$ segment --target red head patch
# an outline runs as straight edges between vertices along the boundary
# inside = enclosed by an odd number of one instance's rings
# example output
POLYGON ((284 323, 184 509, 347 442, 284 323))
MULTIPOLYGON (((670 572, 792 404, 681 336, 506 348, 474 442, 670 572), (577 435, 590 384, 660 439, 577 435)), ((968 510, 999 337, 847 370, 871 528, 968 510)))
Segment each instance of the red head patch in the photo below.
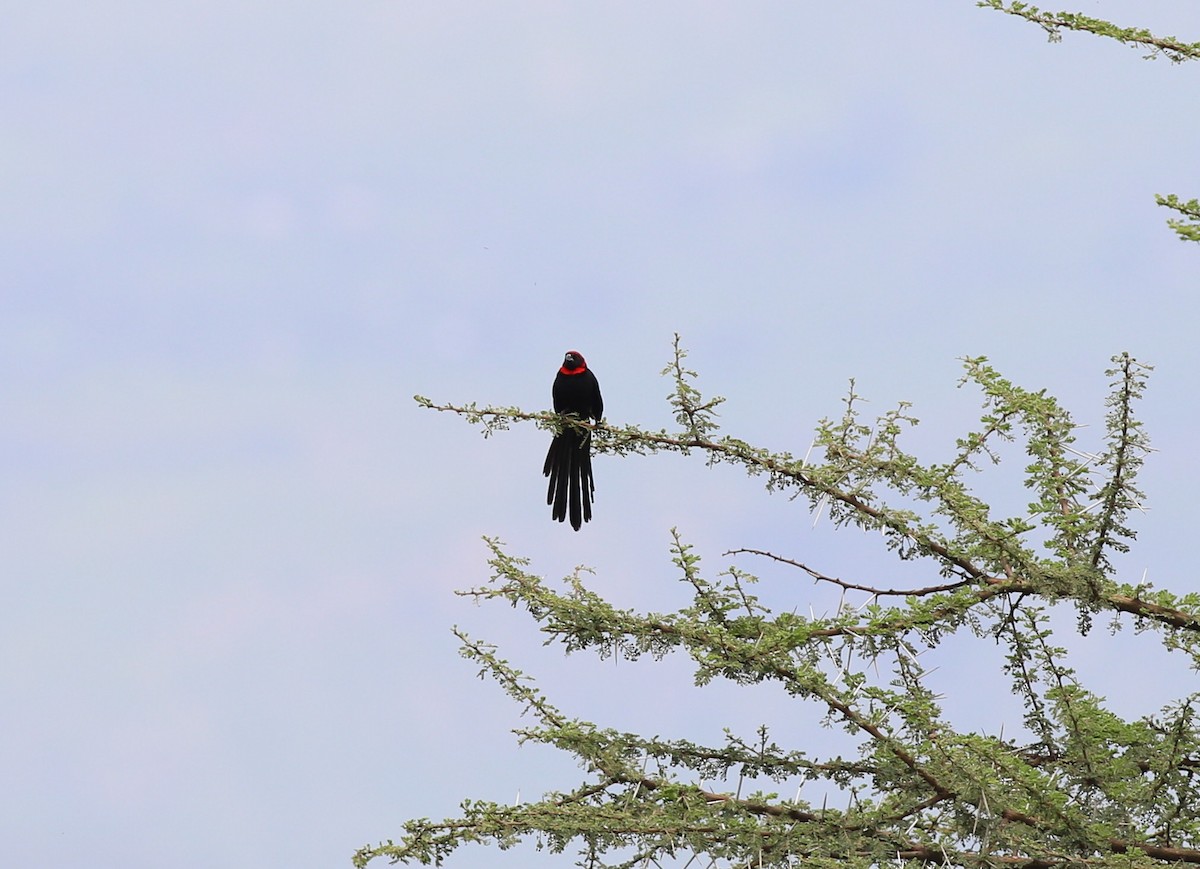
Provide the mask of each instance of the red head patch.
POLYGON ((575 350, 569 350, 565 355, 563 364, 560 368, 560 373, 567 375, 579 375, 587 370, 586 362, 582 354, 575 350))

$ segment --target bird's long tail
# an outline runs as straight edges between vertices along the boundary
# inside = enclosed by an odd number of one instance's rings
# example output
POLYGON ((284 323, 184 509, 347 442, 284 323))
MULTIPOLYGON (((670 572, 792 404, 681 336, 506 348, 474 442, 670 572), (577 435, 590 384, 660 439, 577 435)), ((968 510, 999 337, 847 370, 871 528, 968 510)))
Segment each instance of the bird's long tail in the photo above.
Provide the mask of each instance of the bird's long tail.
POLYGON ((543 471, 545 476, 549 477, 547 504, 552 506, 552 520, 565 521, 569 514, 571 526, 578 532, 583 522, 591 521, 594 498, 594 484, 590 456, 590 435, 574 430, 565 430, 553 439, 547 454, 543 471))

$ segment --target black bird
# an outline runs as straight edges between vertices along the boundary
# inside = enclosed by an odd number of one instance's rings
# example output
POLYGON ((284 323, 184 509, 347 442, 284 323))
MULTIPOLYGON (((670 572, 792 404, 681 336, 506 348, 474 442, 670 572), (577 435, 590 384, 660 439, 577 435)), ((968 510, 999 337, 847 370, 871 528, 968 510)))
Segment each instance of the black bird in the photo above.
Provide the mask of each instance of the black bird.
MULTIPOLYGON (((594 488, 590 452, 591 432, 564 425, 563 430, 552 440, 544 465, 544 475, 549 477, 547 504, 552 506, 552 519, 563 522, 569 513, 571 526, 578 532, 582 523, 591 520, 591 505, 594 500, 594 488)), ((593 419, 598 423, 603 414, 603 401, 597 379, 579 352, 572 350, 566 353, 552 388, 554 412, 584 420, 593 419)))

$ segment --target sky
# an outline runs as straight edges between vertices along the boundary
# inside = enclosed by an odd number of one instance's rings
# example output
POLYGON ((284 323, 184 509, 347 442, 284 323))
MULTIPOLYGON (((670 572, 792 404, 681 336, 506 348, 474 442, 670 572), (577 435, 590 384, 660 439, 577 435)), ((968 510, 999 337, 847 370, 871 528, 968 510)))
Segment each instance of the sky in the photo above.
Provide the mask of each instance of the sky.
MULTIPOLYGON (((723 394, 726 433, 802 455, 819 418, 839 413, 849 378, 876 412, 908 399, 923 422, 912 442, 937 457, 972 420, 979 398, 956 387, 963 356, 985 355, 1013 381, 1058 395, 1082 423, 1081 446, 1099 444, 1109 356, 1126 350, 1156 367, 1141 412, 1157 450, 1143 474, 1148 509, 1122 575, 1188 592, 1197 464, 1197 247, 1177 240, 1153 194, 1200 195, 1200 67, 1143 60, 1139 51, 1077 33, 1053 45, 1039 28, 969 2, 458 2, 65 2, 8 9, 0 36, 0 590, 0 865, 57 867, 346 867, 358 846, 399 836, 405 818, 452 815, 464 797, 515 800, 580 781, 571 759, 516 743, 517 709, 458 655, 452 625, 494 643, 567 711, 609 726, 719 742, 725 724, 749 730, 775 716, 796 740, 824 739, 770 690, 694 692, 686 662, 604 664, 545 647, 520 613, 454 595, 489 578, 483 535, 497 536, 548 578, 589 564, 594 585, 621 606, 668 608, 687 604, 667 552, 674 526, 716 572, 736 546, 770 548, 836 574, 879 570, 877 542, 815 523, 803 502, 769 497, 757 481, 694 457, 598 458, 595 520, 578 533, 550 521, 540 469, 547 436, 527 425, 486 440, 460 419, 418 408, 411 396, 544 410, 564 350, 580 349, 600 379, 610 422, 669 426, 663 369, 679 332, 706 394, 723 394)), ((1119 708, 1141 714, 1170 698, 1178 672, 1137 670, 1154 638, 1099 633, 1080 643, 1079 671, 1108 676, 1119 708)), ((1200 9, 1183 0, 1081 0, 1078 12, 1200 41, 1200 9)), ((764 593, 807 607, 822 591, 763 564, 739 564, 762 572, 764 593)), ((1010 712, 1000 680, 978 712, 982 728, 1010 712)), ((516 857, 475 849, 448 866, 517 866, 516 857)))

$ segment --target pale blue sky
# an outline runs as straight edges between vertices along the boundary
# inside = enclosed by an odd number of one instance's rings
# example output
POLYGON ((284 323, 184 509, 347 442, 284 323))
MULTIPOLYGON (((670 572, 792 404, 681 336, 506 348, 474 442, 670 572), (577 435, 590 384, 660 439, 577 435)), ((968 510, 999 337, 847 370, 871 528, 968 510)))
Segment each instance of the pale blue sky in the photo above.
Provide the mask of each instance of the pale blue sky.
MULTIPOLYGON (((451 592, 487 579, 481 534, 497 535, 551 577, 584 562, 621 605, 667 607, 682 602, 666 547, 677 525, 716 572, 730 547, 771 547, 837 574, 872 569, 868 541, 813 525, 802 504, 766 497, 756 481, 675 458, 598 459, 595 520, 578 535, 550 521, 540 471, 546 435, 524 427, 486 441, 462 421, 416 409, 410 395, 545 409, 561 352, 578 347, 600 377, 610 421, 665 425, 671 333, 681 332, 707 391, 725 394, 728 432, 802 454, 817 418, 837 413, 848 377, 880 412, 900 398, 915 401, 922 446, 948 446, 977 401, 955 388, 959 356, 986 354, 1012 379, 1059 394, 1098 435, 1108 356, 1125 349, 1157 366, 1143 410, 1158 452, 1145 472, 1151 510, 1128 569, 1186 591, 1194 530, 1198 247, 1176 240, 1152 194, 1200 195, 1200 66, 1141 61, 1139 52, 1077 34, 1054 46, 1032 25, 960 2, 749 3, 119 2, 30 4, 6 11, 0 42, 0 370, 3 374, 0 511, 0 865, 23 866, 344 867, 357 846, 397 835, 405 817, 451 814, 464 796, 509 799, 575 783, 572 763, 513 743, 514 707, 456 656, 451 624, 498 642, 568 710, 608 725, 718 740, 721 725, 783 715, 799 740, 819 738, 769 693, 694 706, 685 665, 634 669, 559 658, 512 611, 475 607, 451 592)), ((1199 40, 1200 13, 1192 2, 1086 0, 1078 11, 1199 40)), ((807 606, 814 590, 784 573, 769 592, 807 606)), ((1090 637, 1082 670, 1130 658, 1090 637)), ((1171 686, 1140 678, 1130 708, 1171 686)), ((455 865, 502 865, 481 851, 455 865)))

